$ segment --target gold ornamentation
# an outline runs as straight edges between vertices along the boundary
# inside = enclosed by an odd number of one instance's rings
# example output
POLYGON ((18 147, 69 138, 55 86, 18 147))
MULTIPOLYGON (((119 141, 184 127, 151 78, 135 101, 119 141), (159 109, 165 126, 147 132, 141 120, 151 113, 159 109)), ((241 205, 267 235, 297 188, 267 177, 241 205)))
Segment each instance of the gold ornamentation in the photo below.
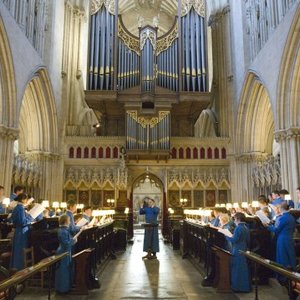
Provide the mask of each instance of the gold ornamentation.
POLYGON ((140 55, 140 43, 139 39, 134 37, 134 36, 129 35, 123 27, 122 24, 122 22, 118 22, 118 35, 119 37, 129 49, 133 51, 137 54, 140 55))
POLYGON ((156 47, 156 54, 157 56, 162 52, 169 48, 176 39, 178 36, 178 23, 176 23, 176 24, 171 32, 166 36, 162 37, 157 40, 156 47))
POLYGON ((137 111, 127 111, 127 114, 139 124, 144 128, 145 128, 148 126, 150 126, 150 128, 153 128, 159 123, 167 116, 171 113, 168 111, 159 111, 159 113, 158 117, 147 118, 143 117, 138 117, 137 111))
POLYGON ((91 7, 91 15, 92 15, 96 14, 101 8, 103 4, 109 12, 109 13, 114 14, 115 14, 115 0, 92 0, 91 7))
POLYGON ((205 0, 182 0, 181 12, 181 16, 183 16, 187 15, 191 8, 194 7, 194 8, 197 13, 198 14, 204 18, 205 18, 206 14, 206 11, 205 0))

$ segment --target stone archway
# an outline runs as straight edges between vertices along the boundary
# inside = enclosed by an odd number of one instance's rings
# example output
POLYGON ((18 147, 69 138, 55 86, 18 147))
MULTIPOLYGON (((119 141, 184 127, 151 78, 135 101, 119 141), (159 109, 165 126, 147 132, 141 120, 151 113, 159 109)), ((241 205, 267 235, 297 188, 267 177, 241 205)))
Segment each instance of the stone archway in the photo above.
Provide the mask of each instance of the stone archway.
POLYGON ((271 106, 269 95, 267 90, 258 76, 253 73, 249 73, 245 81, 238 110, 238 115, 236 127, 235 153, 236 157, 232 169, 234 181, 232 182, 233 186, 233 196, 236 201, 254 200, 257 195, 253 187, 253 171, 256 166, 265 162, 268 157, 272 155, 274 136, 274 117, 271 106))
POLYGON ((295 192, 300 183, 300 7, 298 7, 289 34, 281 63, 281 68, 279 76, 278 97, 277 105, 278 123, 276 127, 276 138, 281 146, 281 163, 282 185, 296 198, 295 192))
POLYGON ((49 77, 46 69, 39 69, 31 78, 26 87, 22 101, 19 118, 19 128, 20 132, 19 139, 19 157, 24 165, 29 166, 33 163, 38 166, 40 176, 37 183, 35 179, 36 171, 28 168, 22 172, 20 178, 14 176, 15 183, 21 183, 32 190, 32 186, 38 187, 35 191, 35 197, 42 199, 55 200, 62 199, 62 184, 58 185, 59 180, 63 172, 59 163, 58 144, 58 130, 56 109, 55 102, 49 77))
MULTIPOLYGON (((140 176, 138 180, 136 180, 132 188, 133 190, 133 202, 134 220, 134 224, 138 224, 142 222, 143 223, 145 218, 141 218, 138 214, 139 206, 139 202, 146 198, 150 198, 154 200, 157 206, 161 208, 163 203, 163 188, 160 181, 156 181, 158 180, 156 176, 152 176, 152 174, 142 174, 144 175, 140 176)), ((160 218, 161 216, 161 211, 160 213, 160 218)))
POLYGON ((0 184, 4 186, 6 194, 8 195, 10 191, 12 169, 13 151, 13 144, 18 135, 18 130, 16 127, 16 95, 15 76, 12 56, 6 31, 2 20, 0 17, 0 163, 1 167, 0 178, 0 184))

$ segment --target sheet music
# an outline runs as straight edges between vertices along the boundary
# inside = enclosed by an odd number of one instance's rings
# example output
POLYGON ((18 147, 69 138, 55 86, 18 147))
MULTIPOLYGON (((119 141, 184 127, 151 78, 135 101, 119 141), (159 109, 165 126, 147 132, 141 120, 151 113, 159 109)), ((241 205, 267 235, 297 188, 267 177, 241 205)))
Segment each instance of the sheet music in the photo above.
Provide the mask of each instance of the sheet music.
POLYGON ((270 223, 270 219, 266 216, 262 210, 260 210, 256 212, 256 214, 263 224, 268 224, 270 223))
POLYGON ((8 207, 11 211, 12 210, 17 206, 18 202, 19 201, 12 200, 14 201, 11 201, 8 207))
POLYGON ((96 219, 94 216, 93 218, 88 225, 90 227, 94 226, 94 224, 96 220, 96 219))
POLYGON ((30 205, 35 199, 33 197, 28 200, 27 199, 27 203, 26 206, 30 205))
POLYGON ((227 229, 219 228, 218 231, 225 235, 229 237, 232 237, 234 235, 227 229))
POLYGON ((40 204, 36 203, 33 208, 29 211, 28 212, 29 216, 30 214, 33 219, 34 219, 42 213, 43 213, 43 212, 45 208, 40 204))
POLYGON ((81 218, 77 224, 76 225, 76 226, 81 227, 87 224, 88 222, 89 221, 84 218, 81 218))

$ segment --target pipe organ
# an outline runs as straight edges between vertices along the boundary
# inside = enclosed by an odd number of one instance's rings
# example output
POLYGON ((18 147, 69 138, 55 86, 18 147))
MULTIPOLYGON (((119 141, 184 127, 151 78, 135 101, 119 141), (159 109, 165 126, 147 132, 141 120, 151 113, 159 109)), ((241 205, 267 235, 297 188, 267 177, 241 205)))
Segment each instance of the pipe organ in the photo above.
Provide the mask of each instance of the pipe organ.
POLYGON ((157 117, 150 117, 138 116, 137 110, 128 110, 126 113, 126 133, 127 137, 126 142, 126 148, 129 150, 169 150, 170 146, 170 111, 159 111, 159 112, 157 117))
POLYGON ((115 16, 103 5, 100 9, 91 15, 90 40, 89 70, 89 90, 110 90, 114 89, 114 54, 113 50, 115 30, 115 16))
POLYGON ((119 15, 118 6, 119 0, 106 1, 102 0, 97 1, 93 0, 90 21, 90 33, 89 72, 88 85, 90 90, 116 90, 120 91, 139 86, 140 92, 155 93, 155 85, 176 92, 186 91, 197 92, 207 92, 207 64, 205 0, 181 0, 180 16, 174 16, 174 22, 172 28, 162 36, 158 36, 159 24, 143 26, 139 27, 139 36, 135 36, 127 30, 122 20, 122 14, 119 15))

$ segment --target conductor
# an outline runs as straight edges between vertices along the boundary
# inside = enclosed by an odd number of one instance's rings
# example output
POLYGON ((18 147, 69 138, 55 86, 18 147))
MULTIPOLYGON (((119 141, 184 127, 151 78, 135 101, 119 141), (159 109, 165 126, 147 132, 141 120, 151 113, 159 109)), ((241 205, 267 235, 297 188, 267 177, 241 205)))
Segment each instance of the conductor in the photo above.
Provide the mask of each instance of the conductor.
POLYGON ((147 202, 147 206, 144 207, 143 203, 140 204, 140 212, 139 210, 140 215, 145 215, 146 222, 145 227, 144 242, 143 251, 148 253, 147 254, 147 255, 142 258, 145 259, 157 259, 156 254, 159 250, 158 228, 158 224, 157 219, 159 212, 159 207, 155 206, 155 202, 154 200, 149 198, 147 202))

